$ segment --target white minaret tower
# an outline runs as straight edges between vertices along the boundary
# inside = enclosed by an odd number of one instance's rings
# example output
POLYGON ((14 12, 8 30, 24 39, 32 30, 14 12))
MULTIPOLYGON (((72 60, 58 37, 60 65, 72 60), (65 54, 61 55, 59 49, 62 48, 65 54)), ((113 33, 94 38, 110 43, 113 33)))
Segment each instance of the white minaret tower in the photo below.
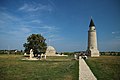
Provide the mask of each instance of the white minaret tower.
POLYGON ((87 54, 91 56, 92 57, 99 57, 99 52, 97 48, 97 38, 95 26, 93 20, 91 19, 88 32, 88 43, 87 54))

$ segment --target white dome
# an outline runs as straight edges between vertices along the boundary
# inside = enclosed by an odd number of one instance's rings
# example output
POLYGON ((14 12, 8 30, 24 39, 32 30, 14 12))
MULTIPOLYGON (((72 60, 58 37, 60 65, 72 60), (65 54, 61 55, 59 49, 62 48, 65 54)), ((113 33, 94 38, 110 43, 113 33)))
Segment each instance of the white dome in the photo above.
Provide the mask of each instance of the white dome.
POLYGON ((46 51, 46 55, 49 56, 55 56, 56 55, 56 51, 54 47, 50 46, 48 46, 46 51))
POLYGON ((55 51, 54 47, 50 46, 49 47, 48 45, 47 50, 54 51, 55 51))

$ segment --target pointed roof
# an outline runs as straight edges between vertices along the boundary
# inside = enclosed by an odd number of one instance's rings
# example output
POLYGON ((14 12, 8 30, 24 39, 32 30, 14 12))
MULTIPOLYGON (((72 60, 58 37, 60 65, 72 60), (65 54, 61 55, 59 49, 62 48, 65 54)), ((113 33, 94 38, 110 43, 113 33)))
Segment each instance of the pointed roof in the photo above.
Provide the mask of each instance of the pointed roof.
POLYGON ((95 26, 93 21, 91 17, 91 19, 89 27, 95 26))

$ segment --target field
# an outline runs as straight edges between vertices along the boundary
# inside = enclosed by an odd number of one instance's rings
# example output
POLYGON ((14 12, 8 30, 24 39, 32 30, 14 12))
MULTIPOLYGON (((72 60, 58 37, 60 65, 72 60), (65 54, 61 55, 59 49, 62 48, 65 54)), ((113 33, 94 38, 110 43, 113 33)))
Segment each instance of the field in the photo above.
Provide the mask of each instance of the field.
POLYGON ((94 58, 90 58, 87 60, 86 61, 89 66, 93 72, 95 76, 96 76, 98 80, 120 80, 120 56, 100 56, 102 57, 94 58))
MULTIPOLYGON (((26 61, 21 59, 25 58, 21 55, 0 55, 0 80, 78 80, 79 72, 78 67, 79 69, 78 61, 72 60, 73 57, 47 57, 47 60, 37 61, 26 61)), ((96 76, 98 80, 120 80, 120 56, 100 56, 102 57, 94 58, 90 58, 86 60, 87 63, 93 72, 95 76, 96 76)))
POLYGON ((79 68, 78 65, 78 61, 73 60, 69 57, 47 57, 47 60, 37 61, 24 61, 20 59, 24 58, 23 56, 19 55, 0 55, 0 80, 78 80, 79 71, 78 68, 79 68))

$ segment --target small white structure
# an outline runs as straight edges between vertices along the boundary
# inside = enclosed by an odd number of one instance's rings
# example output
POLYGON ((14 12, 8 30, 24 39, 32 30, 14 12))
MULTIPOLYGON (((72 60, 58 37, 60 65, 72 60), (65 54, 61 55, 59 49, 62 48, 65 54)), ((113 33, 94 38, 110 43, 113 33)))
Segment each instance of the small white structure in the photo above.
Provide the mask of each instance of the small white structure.
POLYGON ((57 55, 56 52, 55 48, 51 46, 48 46, 45 54, 47 55, 45 56, 56 56, 57 55))
POLYGON ((85 57, 84 55, 85 59, 89 59, 88 58, 85 54, 85 57))
POLYGON ((17 53, 17 50, 15 50, 15 53, 17 53))
POLYGON ((44 54, 44 59, 46 59, 46 54, 44 54))
MULTIPOLYGON (((33 49, 30 49, 30 51, 29 58, 23 59, 21 60, 40 60, 36 58, 35 58, 33 53, 33 49)), ((26 53, 23 55, 28 55, 26 53)))
POLYGON ((25 56, 28 54, 24 53, 24 57, 25 56))
POLYGON ((33 55, 33 49, 30 49, 30 59, 32 59, 33 55))
POLYGON ((78 55, 74 54, 74 59, 77 60, 77 56, 78 55))

